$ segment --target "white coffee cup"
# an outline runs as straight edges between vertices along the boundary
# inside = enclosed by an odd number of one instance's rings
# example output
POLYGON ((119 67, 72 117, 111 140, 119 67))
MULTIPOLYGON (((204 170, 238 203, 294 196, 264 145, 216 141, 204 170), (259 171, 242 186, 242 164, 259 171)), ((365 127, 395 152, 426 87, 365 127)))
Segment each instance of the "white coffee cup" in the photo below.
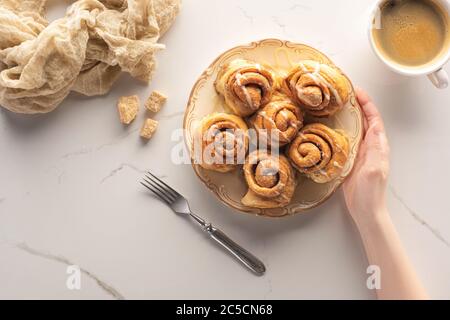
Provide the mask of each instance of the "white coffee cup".
MULTIPOLYGON (((379 22, 381 12, 380 7, 388 0, 377 0, 370 13, 369 27, 368 30, 369 39, 371 46, 378 58, 388 66, 393 71, 403 75, 415 77, 422 76, 427 76, 436 87, 442 89, 447 88, 449 84, 449 77, 446 71, 443 70, 443 66, 450 60, 450 47, 448 48, 446 53, 436 61, 422 67, 409 67, 396 63, 385 56, 376 45, 373 33, 374 23, 379 22)), ((433 0, 444 10, 450 15, 450 0, 433 0)))

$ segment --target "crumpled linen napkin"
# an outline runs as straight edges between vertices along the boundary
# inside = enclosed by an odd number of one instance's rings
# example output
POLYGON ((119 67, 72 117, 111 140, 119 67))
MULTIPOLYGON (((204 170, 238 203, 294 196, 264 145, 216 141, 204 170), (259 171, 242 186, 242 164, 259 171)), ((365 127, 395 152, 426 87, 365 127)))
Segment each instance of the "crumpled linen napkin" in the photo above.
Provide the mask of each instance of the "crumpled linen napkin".
POLYGON ((0 0, 0 105, 13 112, 30 114, 50 112, 56 108, 72 90, 88 96, 101 95, 108 92, 121 72, 127 72, 137 79, 149 82, 155 67, 155 53, 165 48, 158 41, 171 25, 180 9, 180 0, 80 0, 75 2, 68 8, 65 16, 49 24, 44 17, 45 0, 0 0))

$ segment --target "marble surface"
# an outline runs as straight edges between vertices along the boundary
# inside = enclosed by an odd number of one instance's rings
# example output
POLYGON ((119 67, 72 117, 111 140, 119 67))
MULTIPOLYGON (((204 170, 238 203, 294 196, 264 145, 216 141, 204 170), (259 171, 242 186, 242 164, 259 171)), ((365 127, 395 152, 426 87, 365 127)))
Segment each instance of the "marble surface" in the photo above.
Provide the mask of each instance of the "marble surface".
MULTIPOLYGON (((389 208, 405 246, 421 278, 433 298, 450 299, 450 204, 448 197, 450 150, 450 89, 438 91, 425 78, 411 79, 393 74, 376 59, 367 42, 366 25, 370 0, 266 1, 185 0, 182 12, 173 27, 162 40, 168 48, 158 56, 159 68, 149 88, 124 75, 108 96, 93 98, 86 98, 73 94, 52 114, 37 116, 23 116, 0 110, 0 298, 121 299, 197 298, 278 299, 319 298, 374 299, 374 293, 366 288, 366 260, 359 237, 348 216, 341 192, 324 205, 306 214, 279 220, 265 219, 236 213, 217 202, 196 178, 189 165, 174 165, 171 160, 171 150, 182 142, 171 134, 182 125, 183 112, 193 83, 214 58, 229 47, 264 38, 275 37, 309 44, 325 52, 346 71, 356 84, 367 89, 379 105, 385 120, 392 149, 389 208), (176 215, 144 191, 138 183, 145 169, 151 169, 190 198, 193 209, 217 225, 264 261, 269 269, 264 277, 255 277, 216 247, 193 225, 176 215), (137 93, 144 100, 153 88, 169 94, 169 101, 157 117, 161 125, 154 139, 147 144, 141 142, 137 134, 144 115, 126 129, 119 122, 115 106, 118 96, 137 93), (77 265, 82 269, 81 290, 67 290, 67 265, 77 265)), ((63 15, 64 7, 60 5, 49 13, 53 17, 63 15)))

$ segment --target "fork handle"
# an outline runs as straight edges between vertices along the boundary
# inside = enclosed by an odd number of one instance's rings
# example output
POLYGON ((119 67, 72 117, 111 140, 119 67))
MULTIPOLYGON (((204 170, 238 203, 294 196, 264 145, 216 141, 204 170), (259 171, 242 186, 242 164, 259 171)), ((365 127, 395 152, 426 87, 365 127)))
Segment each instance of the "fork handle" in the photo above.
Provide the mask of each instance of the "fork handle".
POLYGON ((252 254, 243 248, 231 239, 224 233, 210 224, 205 224, 204 229, 210 236, 214 240, 239 260, 243 264, 253 272, 258 275, 263 275, 266 270, 265 265, 257 258, 252 254))

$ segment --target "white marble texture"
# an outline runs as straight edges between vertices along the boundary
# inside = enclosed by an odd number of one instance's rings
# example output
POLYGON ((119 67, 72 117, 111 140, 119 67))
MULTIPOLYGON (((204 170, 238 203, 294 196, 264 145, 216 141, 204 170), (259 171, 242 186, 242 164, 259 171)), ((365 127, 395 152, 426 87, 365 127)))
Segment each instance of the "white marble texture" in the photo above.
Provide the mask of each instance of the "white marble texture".
MULTIPOLYGON (((182 11, 174 26, 163 39, 168 48, 158 56, 159 67, 150 88, 124 76, 108 96, 87 99, 73 94, 53 113, 40 116, 23 116, 0 110, 0 298, 124 299, 187 298, 288 299, 313 298, 373 299, 375 295, 365 287, 367 262, 358 236, 348 216, 340 191, 329 202, 307 214, 279 220, 264 219, 236 213, 220 204, 199 182, 189 166, 171 164, 170 150, 179 142, 171 141, 171 133, 182 126, 182 115, 193 83, 210 62, 223 51, 233 46, 264 38, 275 37, 309 44, 325 52, 346 71, 356 84, 367 89, 379 105, 385 119, 392 150, 389 208, 405 246, 421 278, 433 298, 450 299, 450 203, 448 199, 448 183, 450 179, 450 89, 438 91, 425 79, 409 79, 394 74, 381 64, 370 50, 366 35, 366 21, 371 0, 262 1, 214 0, 185 0, 182 11), (264 277, 255 277, 207 240, 200 231, 147 194, 138 183, 144 169, 150 169, 162 176, 190 199, 193 209, 220 227, 236 240, 265 261, 268 271, 264 277), (119 122, 115 106, 118 96, 138 93, 144 100, 153 88, 169 94, 169 102, 156 118, 162 123, 152 142, 144 145, 137 136, 144 116, 126 129, 119 122), (66 264, 77 264, 84 270, 81 290, 69 291, 66 286, 66 264)), ((64 14, 61 5, 58 11, 53 10, 52 17, 64 14)))

